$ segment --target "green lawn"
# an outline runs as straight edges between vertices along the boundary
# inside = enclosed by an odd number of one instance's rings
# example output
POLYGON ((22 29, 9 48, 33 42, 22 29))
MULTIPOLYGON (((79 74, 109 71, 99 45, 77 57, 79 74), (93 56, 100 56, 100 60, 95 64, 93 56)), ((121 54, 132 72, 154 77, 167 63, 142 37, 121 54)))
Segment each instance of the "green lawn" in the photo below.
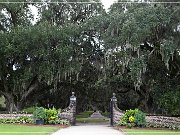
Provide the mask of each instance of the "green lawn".
POLYGON ((143 130, 139 129, 141 130, 135 129, 123 129, 124 132, 128 135, 180 135, 180 131, 176 131, 164 130, 143 130))
POLYGON ((90 117, 93 113, 93 111, 84 111, 86 112, 82 112, 76 115, 76 118, 86 118, 90 117))
POLYGON ((95 119, 89 118, 78 118, 77 117, 76 122, 81 123, 105 123, 109 121, 109 119, 105 118, 99 118, 95 119))
MULTIPOLYGON (((76 115, 76 118, 88 118, 95 112, 93 111, 84 111, 86 112, 82 112, 76 115)), ((109 116, 109 112, 101 112, 102 115, 108 118, 109 116)))
POLYGON ((35 125, 31 126, 21 125, 5 124, 0 124, 0 135, 48 135, 50 133, 54 132, 59 129, 58 127, 38 126, 35 125))
MULTIPOLYGON (((76 116, 76 122, 81 123, 105 123, 109 121, 109 119, 107 118, 100 118, 94 119, 89 117, 93 114, 93 111, 85 111, 87 112, 82 112, 77 115, 76 116)), ((104 115, 108 115, 108 113, 104 113, 104 115)))

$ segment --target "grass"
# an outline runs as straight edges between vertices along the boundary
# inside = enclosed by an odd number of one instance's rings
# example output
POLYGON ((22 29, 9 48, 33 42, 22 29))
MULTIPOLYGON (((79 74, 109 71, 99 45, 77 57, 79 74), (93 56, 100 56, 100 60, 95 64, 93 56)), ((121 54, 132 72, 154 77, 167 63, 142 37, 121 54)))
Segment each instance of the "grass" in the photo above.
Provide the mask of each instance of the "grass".
POLYGON ((110 112, 102 112, 101 114, 106 117, 109 118, 110 112))
MULTIPOLYGON (((89 117, 93 114, 93 111, 86 111, 81 113, 80 112, 77 116, 76 114, 76 122, 81 123, 105 123, 109 121, 109 119, 107 118, 98 118, 94 119, 89 117)), ((105 115, 110 115, 108 113, 104 113, 104 115, 102 112, 102 115, 107 116, 105 115)))
MULTIPOLYGON (((93 111, 84 111, 86 112, 82 112, 76 115, 76 118, 88 118, 95 112, 93 111)), ((109 117, 109 112, 101 112, 102 115, 106 117, 109 117)))
POLYGON ((23 125, 7 124, 0 124, 0 134, 5 135, 13 135, 11 134, 16 135, 47 135, 58 130, 59 129, 58 127, 42 126, 37 126, 35 125, 31 126, 23 125))
POLYGON ((76 122, 81 123, 104 123, 109 121, 109 119, 101 118, 94 119, 90 118, 78 118, 77 117, 76 122))
POLYGON ((93 111, 84 111, 86 112, 82 112, 76 115, 76 118, 86 118, 90 117, 93 113, 93 111))
POLYGON ((124 132, 128 135, 180 135, 180 131, 176 131, 164 130, 150 130, 136 129, 123 129, 124 132))

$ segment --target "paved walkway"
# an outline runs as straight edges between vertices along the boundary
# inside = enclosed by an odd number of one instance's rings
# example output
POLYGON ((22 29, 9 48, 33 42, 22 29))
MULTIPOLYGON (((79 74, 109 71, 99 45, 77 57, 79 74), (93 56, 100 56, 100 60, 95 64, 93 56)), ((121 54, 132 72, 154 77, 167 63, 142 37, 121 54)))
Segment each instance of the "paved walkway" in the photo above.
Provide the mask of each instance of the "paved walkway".
POLYGON ((78 126, 72 126, 67 128, 61 129, 51 135, 124 135, 123 133, 119 131, 112 128, 113 127, 109 127, 106 125, 82 125, 78 126))

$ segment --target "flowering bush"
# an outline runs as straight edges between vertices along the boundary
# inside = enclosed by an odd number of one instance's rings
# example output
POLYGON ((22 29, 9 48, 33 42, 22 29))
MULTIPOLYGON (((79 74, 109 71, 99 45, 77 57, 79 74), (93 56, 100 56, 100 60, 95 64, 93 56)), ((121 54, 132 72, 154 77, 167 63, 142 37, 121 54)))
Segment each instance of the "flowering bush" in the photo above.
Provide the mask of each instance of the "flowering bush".
POLYGON ((135 118, 132 116, 129 117, 129 122, 132 123, 134 123, 135 118))
POLYGON ((58 124, 58 112, 54 107, 51 109, 45 109, 46 115, 46 123, 49 124, 58 124))
MULTIPOLYGON (((39 116, 39 115, 42 116, 41 114, 43 113, 43 119, 46 125, 47 124, 56 124, 69 125, 69 121, 65 120, 60 120, 58 117, 58 115, 61 110, 58 110, 53 107, 54 108, 50 109, 52 108, 46 109, 42 107, 38 107, 35 111, 34 113, 33 111, 33 116, 39 116)), ((33 117, 35 118, 37 117, 33 117)))
POLYGON ((130 109, 131 110, 126 110, 126 111, 122 118, 121 119, 119 124, 122 125, 124 125, 130 128, 131 127, 137 126, 140 127, 145 126, 146 122, 145 115, 146 114, 141 111, 137 109, 134 110, 130 109))

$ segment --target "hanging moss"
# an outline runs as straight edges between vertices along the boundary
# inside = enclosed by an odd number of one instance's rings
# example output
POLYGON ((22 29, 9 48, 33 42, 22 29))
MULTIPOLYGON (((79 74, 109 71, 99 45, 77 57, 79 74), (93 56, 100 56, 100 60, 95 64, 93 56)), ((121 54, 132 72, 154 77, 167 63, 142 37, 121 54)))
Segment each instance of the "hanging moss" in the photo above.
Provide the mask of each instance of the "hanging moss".
POLYGON ((160 53, 162 57, 162 61, 164 61, 165 65, 169 71, 169 61, 171 57, 173 61, 174 50, 175 51, 176 50, 176 46, 173 42, 172 40, 164 40, 162 44, 160 46, 160 53))

